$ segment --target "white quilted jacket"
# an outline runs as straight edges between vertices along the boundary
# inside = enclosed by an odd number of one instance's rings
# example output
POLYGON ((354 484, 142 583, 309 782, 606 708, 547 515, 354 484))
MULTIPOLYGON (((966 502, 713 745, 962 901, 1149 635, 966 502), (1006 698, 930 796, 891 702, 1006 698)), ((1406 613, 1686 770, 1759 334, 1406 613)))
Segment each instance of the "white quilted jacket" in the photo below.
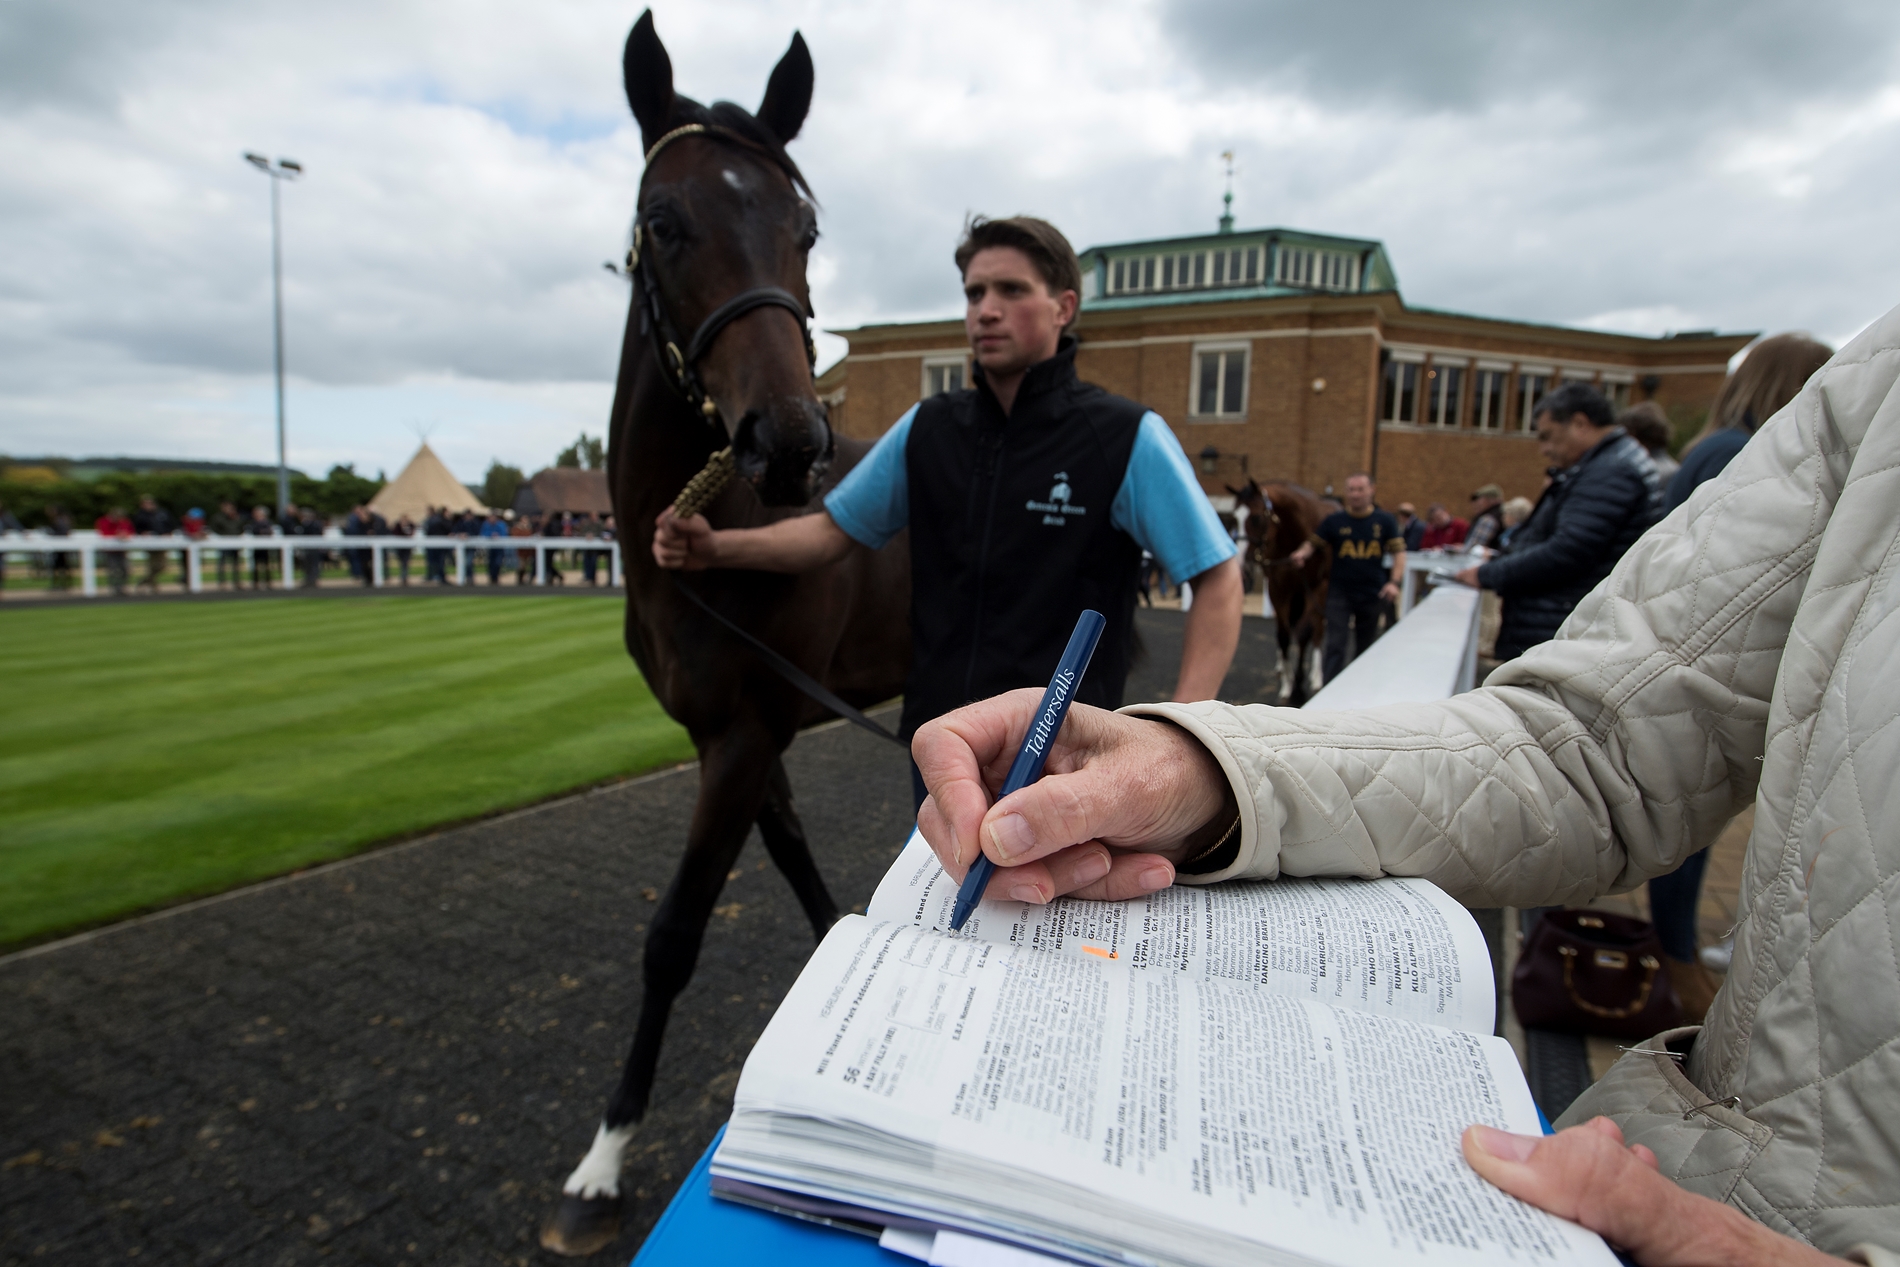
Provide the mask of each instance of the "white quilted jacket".
POLYGON ((1633 887, 1708 845, 1736 812, 1755 803, 1732 969, 1685 1063, 1633 1052, 1573 1107, 1565 1122, 1607 1112, 1658 1154, 1666 1175, 1834 1254, 1860 1242, 1900 1249, 1900 646, 1900 308, 1846 346, 1725 470, 1637 543, 1552 640, 1496 671, 1482 689, 1438 703, 1319 715, 1261 706, 1143 705, 1127 710, 1173 719, 1204 741, 1228 773, 1242 804, 1243 840, 1236 865, 1197 883, 1238 876, 1399 874, 1428 877, 1472 906, 1566 904, 1633 887))

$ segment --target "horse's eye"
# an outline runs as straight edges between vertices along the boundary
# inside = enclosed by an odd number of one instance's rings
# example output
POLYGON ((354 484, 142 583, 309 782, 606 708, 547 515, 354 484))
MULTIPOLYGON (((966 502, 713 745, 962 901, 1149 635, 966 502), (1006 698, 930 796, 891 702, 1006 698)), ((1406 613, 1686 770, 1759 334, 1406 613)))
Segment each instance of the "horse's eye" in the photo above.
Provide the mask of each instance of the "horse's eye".
POLYGON ((648 234, 656 240, 670 240, 675 236, 676 227, 670 217, 661 212, 650 212, 645 219, 648 234))
POLYGON ((814 248, 819 237, 819 230, 813 226, 806 229, 801 237, 799 249, 803 253, 808 253, 814 248))

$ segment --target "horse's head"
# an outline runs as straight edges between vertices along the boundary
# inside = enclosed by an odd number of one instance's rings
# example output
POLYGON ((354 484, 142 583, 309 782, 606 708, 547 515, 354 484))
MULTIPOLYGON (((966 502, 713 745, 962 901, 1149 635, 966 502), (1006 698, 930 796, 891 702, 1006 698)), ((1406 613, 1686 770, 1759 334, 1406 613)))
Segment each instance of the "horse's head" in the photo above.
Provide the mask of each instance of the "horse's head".
POLYGON ((768 505, 803 505, 828 464, 833 445, 824 407, 815 394, 807 320, 811 310, 806 274, 807 256, 817 238, 816 216, 802 176, 783 148, 801 129, 812 94, 813 68, 805 43, 798 34, 771 76, 757 115, 724 101, 707 108, 674 92, 671 63, 647 11, 634 26, 625 51, 625 86, 648 156, 635 215, 636 287, 651 290, 640 319, 659 326, 658 336, 648 335, 666 373, 730 437, 739 473, 768 505))
POLYGON ((1250 477, 1244 487, 1227 489, 1248 512, 1245 522, 1250 557, 1263 566, 1283 558, 1299 546, 1318 523, 1317 504, 1306 490, 1285 483, 1273 482, 1263 486, 1250 477))
POLYGON ((1250 477, 1243 487, 1227 486, 1228 492, 1235 497, 1237 506, 1245 507, 1244 531, 1249 544, 1248 556, 1257 561, 1264 561, 1278 525, 1272 502, 1256 480, 1250 477))

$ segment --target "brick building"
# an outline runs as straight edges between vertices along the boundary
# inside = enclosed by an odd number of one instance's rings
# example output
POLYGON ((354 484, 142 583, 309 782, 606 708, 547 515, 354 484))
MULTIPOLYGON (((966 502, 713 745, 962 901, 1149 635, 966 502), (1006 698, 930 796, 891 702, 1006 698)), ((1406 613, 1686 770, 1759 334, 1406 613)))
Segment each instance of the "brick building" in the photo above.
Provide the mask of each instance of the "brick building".
MULTIPOLYGON (((1358 468, 1375 472, 1381 504, 1445 502, 1460 514, 1472 489, 1489 481, 1533 499, 1543 483, 1544 462, 1529 428, 1529 406, 1547 389, 1568 379, 1597 383, 1618 407, 1653 398, 1684 426, 1699 422, 1722 383, 1729 359, 1755 336, 1700 331, 1655 339, 1414 308, 1403 302, 1393 268, 1381 243, 1280 229, 1265 229, 1092 247, 1080 254, 1085 276, 1077 370, 1083 378, 1148 405, 1168 420, 1215 498, 1246 476, 1289 478, 1322 491, 1358 468)), ((968 383, 968 351, 960 319, 865 326, 839 333, 850 342, 847 356, 821 376, 820 387, 841 433, 877 436, 920 397, 968 383)))

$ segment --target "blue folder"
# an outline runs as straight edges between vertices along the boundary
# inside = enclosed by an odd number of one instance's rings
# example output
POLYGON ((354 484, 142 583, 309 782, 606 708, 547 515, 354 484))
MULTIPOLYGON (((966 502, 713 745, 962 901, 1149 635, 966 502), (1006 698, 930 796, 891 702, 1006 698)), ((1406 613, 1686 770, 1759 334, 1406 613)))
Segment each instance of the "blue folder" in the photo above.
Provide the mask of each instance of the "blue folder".
MULTIPOLYGON (((692 1169, 633 1260, 634 1267, 684 1267, 689 1264, 745 1264, 749 1267, 799 1267, 803 1264, 835 1264, 839 1267, 891 1267, 916 1261, 884 1250, 868 1237, 714 1198, 710 1186, 710 1161, 724 1133, 724 1126, 692 1169)), ((1546 1135, 1553 1131, 1540 1108, 1539 1118, 1546 1135)))
POLYGON ((840 1267, 891 1267, 916 1261, 884 1250, 871 1238, 714 1198, 710 1186, 709 1164, 724 1132, 724 1126, 695 1165, 635 1257, 636 1267, 685 1267, 689 1264, 745 1264, 749 1267, 799 1267, 803 1264, 836 1264, 840 1267))

